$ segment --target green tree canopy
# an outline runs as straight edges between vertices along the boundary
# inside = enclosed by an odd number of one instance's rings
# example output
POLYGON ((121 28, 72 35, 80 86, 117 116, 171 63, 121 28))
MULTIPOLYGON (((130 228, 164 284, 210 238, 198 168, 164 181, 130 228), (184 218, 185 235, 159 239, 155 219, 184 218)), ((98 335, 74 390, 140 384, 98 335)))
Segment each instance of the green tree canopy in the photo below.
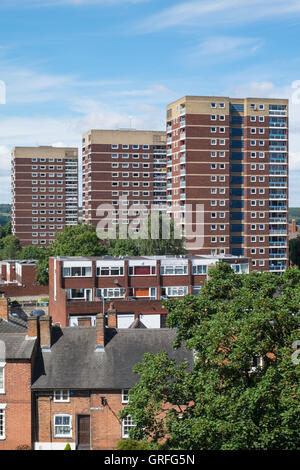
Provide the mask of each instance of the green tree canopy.
POLYGON ((0 239, 0 257, 2 260, 6 259, 10 259, 14 260, 19 258, 20 252, 21 251, 20 242, 18 238, 12 235, 7 235, 0 239))
POLYGON ((197 296, 188 295, 182 299, 171 299, 163 302, 169 313, 167 321, 169 327, 177 328, 177 337, 174 348, 184 344, 186 348, 195 351, 194 367, 190 370, 185 363, 178 365, 163 352, 154 355, 146 353, 142 363, 135 365, 134 371, 140 375, 140 379, 130 392, 130 402, 121 413, 122 418, 129 413, 136 423, 130 434, 133 439, 141 440, 147 438, 153 443, 164 441, 161 448, 170 449, 202 450, 277 449, 300 449, 300 374, 299 365, 292 361, 293 345, 299 338, 300 271, 296 268, 290 268, 281 276, 269 273, 234 274, 230 267, 222 262, 209 271, 210 278, 197 296))
POLYGON ((37 266, 37 279, 40 285, 47 285, 49 281, 48 266, 48 258, 54 256, 104 256, 107 252, 107 247, 98 239, 95 227, 88 225, 79 225, 75 226, 66 227, 63 231, 57 233, 55 242, 48 247, 40 248, 40 252, 36 252, 38 261, 37 266))
POLYGON ((292 264, 297 266, 300 267, 300 236, 297 237, 289 240, 289 254, 290 260, 292 263, 292 264))
POLYGON ((166 216, 160 215, 153 220, 149 215, 141 231, 141 236, 134 238, 129 237, 125 239, 120 238, 118 230, 116 232, 116 239, 109 239, 109 253, 113 256, 140 256, 163 255, 172 255, 185 254, 184 242, 184 238, 176 238, 176 233, 173 220, 166 216))

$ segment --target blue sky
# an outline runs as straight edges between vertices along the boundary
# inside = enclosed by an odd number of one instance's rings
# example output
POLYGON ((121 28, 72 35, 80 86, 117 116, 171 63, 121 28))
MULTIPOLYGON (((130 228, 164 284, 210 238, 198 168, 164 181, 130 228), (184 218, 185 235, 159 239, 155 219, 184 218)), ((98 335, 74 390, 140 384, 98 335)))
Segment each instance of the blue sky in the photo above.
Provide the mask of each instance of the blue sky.
POLYGON ((10 202, 10 150, 15 145, 80 145, 82 133, 91 128, 112 128, 133 127, 139 129, 165 129, 165 105, 184 95, 207 95, 290 98, 290 206, 300 206, 300 81, 299 31, 300 17, 300 0, 196 0, 192 1, 168 0, 0 0, 0 80, 6 84, 6 104, 0 104, 0 203, 10 202))

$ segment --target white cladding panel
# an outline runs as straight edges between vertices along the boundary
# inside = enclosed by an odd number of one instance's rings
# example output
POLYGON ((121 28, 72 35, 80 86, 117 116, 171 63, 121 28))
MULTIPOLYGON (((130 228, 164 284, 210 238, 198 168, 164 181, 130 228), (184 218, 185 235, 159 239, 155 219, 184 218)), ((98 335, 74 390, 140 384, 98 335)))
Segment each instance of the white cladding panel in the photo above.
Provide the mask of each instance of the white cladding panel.
POLYGON ((83 261, 79 260, 75 261, 75 260, 73 261, 65 261, 63 262, 63 266, 64 268, 73 267, 92 267, 92 261, 83 261))
POLYGON ((134 321, 134 314, 120 314, 118 315, 117 316, 117 328, 123 329, 127 329, 134 321))
POLYGON ((161 326, 161 318, 160 314, 149 314, 145 315, 140 315, 140 321, 148 328, 160 328, 161 326))
POLYGON ((129 267, 138 266, 156 266, 156 260, 150 260, 144 259, 142 260, 129 260, 129 267))
POLYGON ((96 267, 124 267, 124 260, 97 260, 96 263, 96 267))

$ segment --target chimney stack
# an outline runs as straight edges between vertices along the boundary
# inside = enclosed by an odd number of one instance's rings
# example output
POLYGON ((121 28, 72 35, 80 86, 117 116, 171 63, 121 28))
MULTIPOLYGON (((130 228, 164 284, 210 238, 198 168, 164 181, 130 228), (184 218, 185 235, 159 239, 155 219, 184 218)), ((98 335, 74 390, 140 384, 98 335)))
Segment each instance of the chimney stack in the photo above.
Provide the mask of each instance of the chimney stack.
POLYGON ((31 315, 33 316, 28 317, 27 322, 27 336, 31 338, 37 338, 39 335, 39 322, 38 317, 31 315))
POLYGON ((104 351, 105 341, 105 317, 103 313, 99 313, 96 317, 96 350, 99 351, 104 351))
POLYGON ((51 328, 52 318, 49 316, 41 316, 40 319, 40 344, 41 348, 48 349, 52 348, 51 347, 51 328))
POLYGON ((8 304, 8 300, 4 293, 2 293, 0 299, 0 319, 8 320, 9 311, 8 304))
POLYGON ((117 328, 117 310, 116 310, 113 302, 111 302, 109 306, 109 308, 107 312, 108 316, 108 328, 117 328))

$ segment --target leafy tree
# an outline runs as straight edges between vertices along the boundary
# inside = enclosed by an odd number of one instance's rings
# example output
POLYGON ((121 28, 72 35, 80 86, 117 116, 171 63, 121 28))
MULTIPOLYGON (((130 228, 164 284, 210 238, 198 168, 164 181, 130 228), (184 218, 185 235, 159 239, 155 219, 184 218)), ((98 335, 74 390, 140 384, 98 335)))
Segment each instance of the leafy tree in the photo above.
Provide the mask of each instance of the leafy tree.
POLYGON ((297 266, 300 267, 300 236, 297 236, 299 237, 289 240, 289 254, 290 260, 292 263, 292 264, 297 266))
POLYGON ((152 221, 150 216, 146 221, 140 237, 134 238, 129 237, 125 239, 120 238, 118 228, 116 232, 116 239, 109 239, 109 253, 113 256, 140 256, 163 255, 168 255, 185 254, 184 242, 184 238, 176 238, 175 226, 172 218, 160 215, 153 223, 153 232, 157 223, 158 231, 155 239, 152 232, 152 221))
POLYGON ((48 247, 42 248, 41 247, 40 252, 36 252, 38 256, 37 270, 37 280, 40 285, 47 285, 49 281, 48 264, 49 257, 56 256, 101 256, 107 253, 107 247, 98 239, 95 227, 88 225, 80 225, 72 226, 67 227, 62 231, 57 233, 55 242, 48 247))
POLYGON ((38 260, 44 257, 45 248, 31 245, 27 245, 22 248, 20 255, 20 259, 29 260, 29 259, 34 260, 38 260))
POLYGON ((117 450, 150 450, 151 448, 148 442, 144 441, 138 441, 131 439, 122 439, 124 440, 120 440, 117 445, 117 450))
POLYGON ((140 375, 140 381, 130 390, 130 402, 120 414, 121 417, 131 415, 137 426, 130 431, 131 438, 139 440, 150 438, 152 443, 160 443, 161 448, 169 449, 204 450, 276 449, 293 450, 300 448, 300 415, 299 411, 300 395, 300 367, 292 361, 292 345, 299 337, 300 270, 296 268, 290 268, 281 276, 269 273, 234 274, 229 265, 220 263, 210 270, 210 278, 197 296, 188 295, 182 299, 170 299, 163 303, 169 312, 167 326, 178 329, 174 348, 183 345, 195 353, 194 367, 190 370, 185 363, 177 364, 163 352, 153 355, 148 353, 144 355, 143 362, 135 366, 134 371, 140 375))
POLYGON ((2 260, 5 259, 18 259, 20 254, 21 247, 20 246, 20 242, 18 238, 12 235, 7 235, 3 237, 5 238, 0 239, 0 256, 2 260))

